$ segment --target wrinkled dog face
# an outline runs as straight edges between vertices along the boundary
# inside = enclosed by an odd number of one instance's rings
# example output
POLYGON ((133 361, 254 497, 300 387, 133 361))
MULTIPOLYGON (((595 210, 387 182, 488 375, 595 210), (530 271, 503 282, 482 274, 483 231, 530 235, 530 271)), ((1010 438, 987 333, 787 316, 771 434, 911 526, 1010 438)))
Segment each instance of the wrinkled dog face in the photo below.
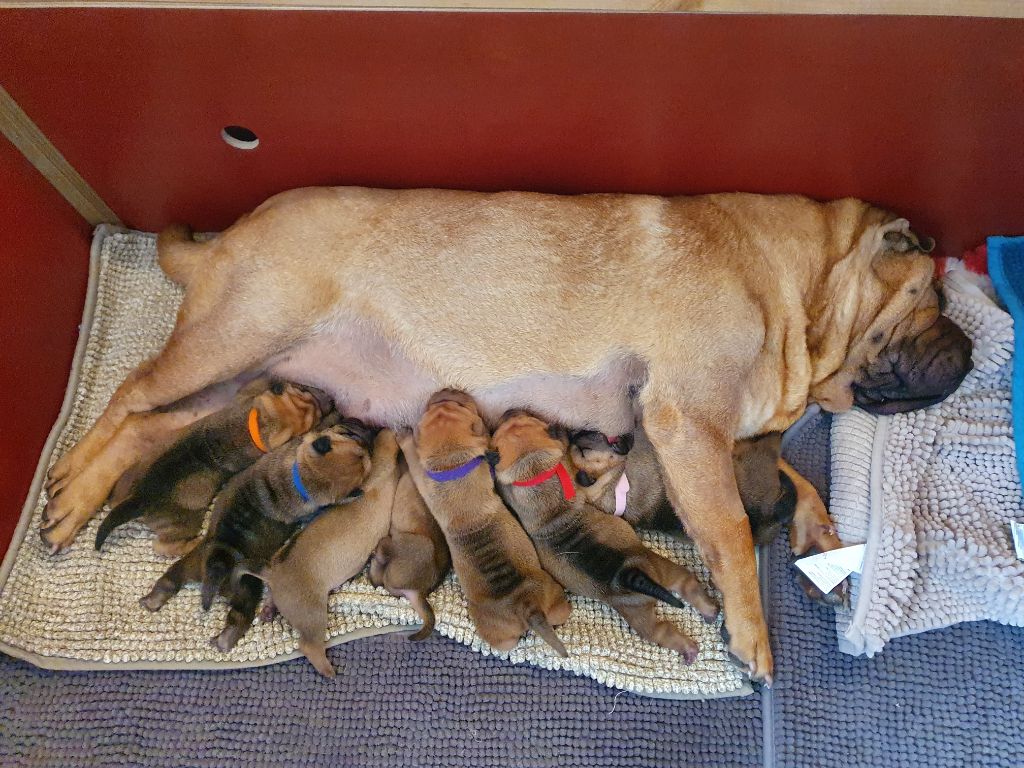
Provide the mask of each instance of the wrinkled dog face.
POLYGON ((874 414, 885 415, 911 411, 938 403, 954 392, 972 368, 972 344, 964 332, 940 312, 940 297, 932 278, 934 266, 928 255, 935 243, 928 238, 922 243, 907 227, 904 220, 888 224, 879 251, 871 263, 871 271, 859 300, 875 311, 864 329, 853 339, 844 369, 821 388, 848 389, 844 398, 829 397, 834 401, 846 399, 847 406, 856 405, 874 414))
POLYGON ((874 331, 868 341, 878 350, 861 365, 852 385, 854 403, 871 413, 883 415, 911 411, 938 403, 954 392, 972 368, 972 344, 964 332, 953 322, 941 314, 938 290, 930 278, 933 265, 927 255, 935 245, 929 237, 923 244, 908 230, 887 232, 883 240, 892 250, 887 263, 879 264, 878 270, 898 270, 900 261, 914 259, 926 265, 929 276, 926 286, 912 284, 899 287, 912 302, 909 313, 886 334, 882 329, 874 331))

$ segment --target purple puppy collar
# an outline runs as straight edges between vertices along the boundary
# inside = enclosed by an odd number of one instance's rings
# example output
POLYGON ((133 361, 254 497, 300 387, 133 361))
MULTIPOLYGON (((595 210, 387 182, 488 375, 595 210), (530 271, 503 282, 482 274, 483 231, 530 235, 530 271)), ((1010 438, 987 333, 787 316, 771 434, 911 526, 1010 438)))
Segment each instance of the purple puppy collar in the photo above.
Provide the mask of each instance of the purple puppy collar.
POLYGON ((431 479, 437 482, 446 482, 458 480, 464 478, 474 470, 485 460, 485 456, 478 456, 459 466, 446 470, 435 472, 426 470, 426 475, 431 479))

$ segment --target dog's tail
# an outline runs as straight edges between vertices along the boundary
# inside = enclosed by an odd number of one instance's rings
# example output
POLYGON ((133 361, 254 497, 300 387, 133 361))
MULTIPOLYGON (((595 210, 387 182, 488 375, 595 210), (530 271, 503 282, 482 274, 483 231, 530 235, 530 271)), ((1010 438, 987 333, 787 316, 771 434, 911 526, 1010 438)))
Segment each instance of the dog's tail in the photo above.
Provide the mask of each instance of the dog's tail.
POLYGON ((531 614, 528 619, 528 624, 530 628, 562 658, 568 657, 568 653, 564 645, 543 613, 538 610, 531 614))
POLYGON ((677 608, 686 608, 685 604, 670 591, 656 582, 643 571, 635 567, 630 567, 622 570, 618 575, 617 581, 619 586, 628 590, 644 594, 677 608))
POLYGON ((421 641, 429 637, 433 631, 436 621, 434 612, 429 602, 423 593, 417 590, 402 590, 402 595, 408 600, 423 622, 423 627, 413 634, 409 636, 409 640, 414 641, 421 641))
POLYGON ((157 241, 158 264, 169 279, 184 287, 189 285, 201 264, 205 249, 205 244, 193 241, 191 229, 186 225, 179 224, 168 227, 159 234, 157 241))
POLYGON ((113 508, 100 525, 95 541, 95 550, 100 551, 108 536, 118 527, 132 520, 142 516, 146 510, 146 506, 143 500, 136 496, 132 496, 113 508))

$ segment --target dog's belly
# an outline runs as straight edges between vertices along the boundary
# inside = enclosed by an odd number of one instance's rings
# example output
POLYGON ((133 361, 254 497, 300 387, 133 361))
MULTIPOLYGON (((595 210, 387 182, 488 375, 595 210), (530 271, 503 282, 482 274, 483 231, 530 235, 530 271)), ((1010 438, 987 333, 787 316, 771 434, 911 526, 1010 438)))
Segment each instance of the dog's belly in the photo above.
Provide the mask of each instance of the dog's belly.
POLYGON ((545 419, 575 428, 597 429, 608 434, 622 434, 632 430, 636 421, 635 396, 644 379, 645 369, 640 361, 630 357, 610 360, 590 377, 539 373, 487 384, 466 386, 455 372, 432 372, 419 365, 376 332, 353 324, 326 330, 300 343, 270 362, 267 369, 276 376, 323 389, 333 397, 341 413, 375 424, 395 428, 414 425, 419 419, 431 394, 444 387, 466 389, 476 400, 486 421, 493 425, 508 408, 526 407, 545 419))

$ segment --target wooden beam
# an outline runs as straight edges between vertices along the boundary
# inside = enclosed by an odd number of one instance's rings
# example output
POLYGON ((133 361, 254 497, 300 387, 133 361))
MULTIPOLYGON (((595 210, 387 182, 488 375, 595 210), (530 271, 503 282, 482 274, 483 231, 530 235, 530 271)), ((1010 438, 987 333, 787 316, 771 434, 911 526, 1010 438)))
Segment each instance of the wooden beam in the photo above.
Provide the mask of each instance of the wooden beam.
POLYGON ((1010 18, 1024 18, 1024 0, 418 0, 0 0, 0 8, 104 7, 296 10, 443 10, 628 12, 747 13, 754 14, 861 15, 910 15, 1010 18))
POLYGON ((101 223, 121 224, 118 218, 114 213, 63 156, 14 100, 4 88, 0 85, 0 131, 90 224, 95 226, 101 223))

